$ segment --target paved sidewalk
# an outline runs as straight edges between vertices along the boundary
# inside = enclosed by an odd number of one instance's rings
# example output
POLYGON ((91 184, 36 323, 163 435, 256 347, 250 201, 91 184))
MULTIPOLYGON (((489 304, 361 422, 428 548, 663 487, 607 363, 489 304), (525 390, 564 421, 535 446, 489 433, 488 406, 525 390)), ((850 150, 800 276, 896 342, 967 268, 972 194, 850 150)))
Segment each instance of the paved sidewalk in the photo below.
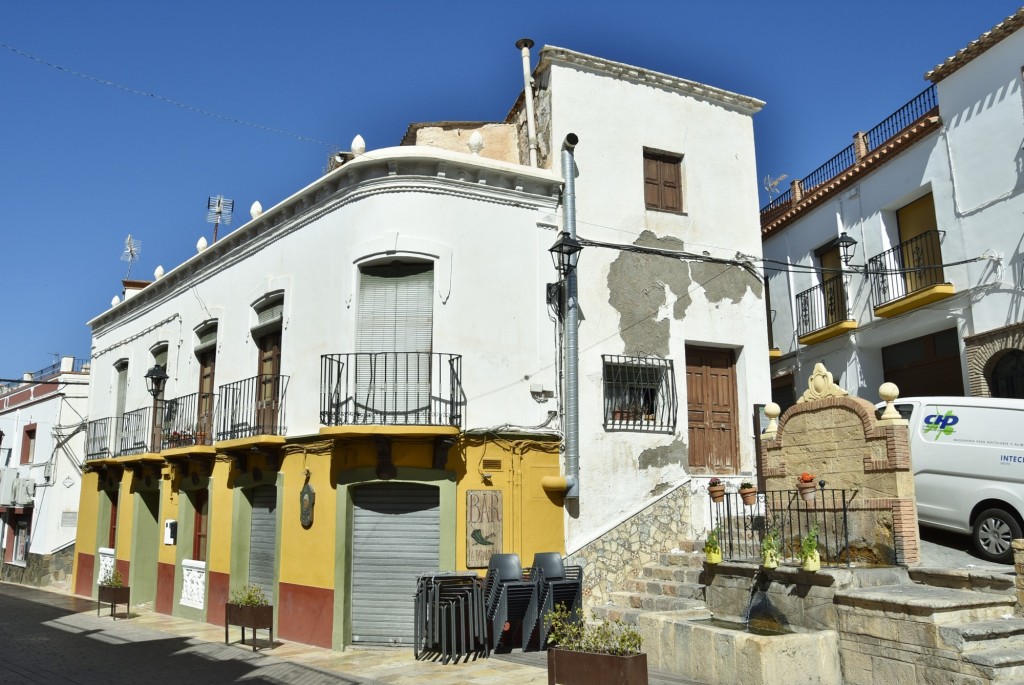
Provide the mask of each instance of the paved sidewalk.
MULTIPOLYGON (((93 640, 84 647, 87 653, 72 664, 63 664, 52 656, 62 650, 52 648, 42 662, 38 654, 24 655, 21 661, 13 658, 0 662, 0 680, 3 684, 144 682, 150 685, 166 682, 214 683, 235 682, 316 685, 323 683, 342 683, 354 685, 413 684, 546 685, 546 668, 491 658, 445 665, 431 661, 416 661, 411 649, 349 649, 343 652, 275 639, 274 647, 253 653, 251 647, 239 644, 240 629, 233 626, 230 645, 224 645, 224 627, 159 614, 144 606, 132 606, 130 620, 112 620, 107 613, 97 619, 95 602, 75 596, 0 582, 0 599, 10 604, 5 616, 9 627, 21 621, 37 623, 42 630, 48 630, 47 638, 25 637, 27 651, 34 646, 29 640, 72 641, 93 640), (122 679, 112 680, 101 669, 126 666, 122 679), (74 675, 67 674, 65 666, 74 668, 74 675), (130 652, 135 660, 124 663, 130 652), (92 654, 95 660, 93 664, 85 663, 92 654)), ((5 640, 16 638, 14 630, 5 640)))

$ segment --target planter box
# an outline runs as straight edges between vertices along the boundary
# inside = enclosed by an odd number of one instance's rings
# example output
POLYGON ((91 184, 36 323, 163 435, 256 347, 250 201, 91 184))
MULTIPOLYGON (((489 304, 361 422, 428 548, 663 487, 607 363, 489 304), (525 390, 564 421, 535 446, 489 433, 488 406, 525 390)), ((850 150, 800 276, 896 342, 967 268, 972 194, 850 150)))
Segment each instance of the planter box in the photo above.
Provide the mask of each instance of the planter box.
POLYGON ((623 656, 570 651, 553 648, 547 650, 548 666, 548 685, 648 685, 647 654, 623 656))
POLYGON ((246 628, 251 628, 253 632, 252 643, 253 651, 256 652, 256 629, 269 629, 270 642, 273 646, 273 606, 245 606, 229 603, 225 603, 225 643, 229 644, 229 625, 239 625, 242 629, 242 644, 246 644, 246 628))
POLYGON ((104 585, 99 585, 97 593, 97 615, 98 617, 103 603, 109 603, 111 606, 110 612, 112 618, 116 620, 115 609, 117 604, 126 604, 126 617, 130 612, 130 587, 126 586, 119 587, 115 587, 104 585))

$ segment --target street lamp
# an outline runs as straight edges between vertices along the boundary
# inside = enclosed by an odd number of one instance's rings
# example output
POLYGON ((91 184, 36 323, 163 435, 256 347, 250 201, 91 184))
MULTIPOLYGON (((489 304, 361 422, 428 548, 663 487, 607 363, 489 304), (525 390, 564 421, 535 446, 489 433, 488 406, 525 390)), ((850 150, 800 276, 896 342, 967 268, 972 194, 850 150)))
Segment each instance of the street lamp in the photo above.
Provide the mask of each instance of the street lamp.
POLYGON ((841 258, 844 265, 848 266, 853 257, 857 241, 852 237, 843 231, 837 241, 839 247, 841 252, 841 258))
POLYGON ((567 232, 563 230, 554 244, 549 250, 552 256, 552 260, 555 268, 564 276, 575 270, 579 259, 580 253, 583 248, 582 244, 567 232))
POLYGON ((160 433, 158 423, 158 401, 168 378, 164 365, 156 364, 147 371, 145 378, 148 391, 153 398, 151 439, 152 445, 151 452, 158 452, 160 449, 160 433))

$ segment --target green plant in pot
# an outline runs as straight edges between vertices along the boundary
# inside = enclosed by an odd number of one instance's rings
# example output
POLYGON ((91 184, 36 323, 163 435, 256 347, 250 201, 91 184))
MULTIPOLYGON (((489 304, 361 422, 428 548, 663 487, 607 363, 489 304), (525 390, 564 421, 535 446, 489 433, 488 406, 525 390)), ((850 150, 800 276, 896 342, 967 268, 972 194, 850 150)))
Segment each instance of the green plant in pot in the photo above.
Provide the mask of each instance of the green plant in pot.
POLYGON ((706 556, 707 563, 712 564, 716 564, 722 562, 722 553, 719 539, 721 534, 721 524, 718 524, 710 529, 706 537, 703 550, 706 556))
POLYGON ((636 629, 619 621, 612 622, 608 620, 585 622, 579 608, 571 611, 563 604, 559 604, 543 618, 549 624, 548 641, 548 670, 550 681, 570 685, 590 685, 594 683, 609 682, 626 685, 644 685, 648 682, 647 655, 642 652, 642 638, 636 629))
POLYGON ((800 555, 803 570, 808 571, 818 571, 820 568, 820 555, 818 549, 818 537, 820 533, 819 525, 816 521, 803 537, 800 542, 800 555))
POLYGON ((765 532, 761 545, 762 559, 762 566, 767 569, 772 569, 778 567, 781 555, 782 543, 780 531, 774 526, 768 528, 765 532))
POLYGON ((739 484, 738 492, 744 505, 748 505, 748 506, 756 504, 757 498, 757 485, 752 481, 748 480, 744 480, 739 484))
POLYGON ((225 643, 228 643, 228 625, 238 625, 242 627, 242 644, 245 644, 246 634, 245 629, 250 627, 253 631, 253 651, 256 651, 256 629, 269 629, 270 643, 273 644, 273 608, 260 585, 251 582, 242 588, 232 591, 228 601, 225 606, 225 643))
POLYGON ((100 580, 97 590, 97 615, 99 615, 102 604, 108 602, 111 606, 111 617, 116 619, 115 610, 118 604, 125 604, 127 608, 126 615, 130 615, 130 588, 125 585, 120 571, 115 568, 111 568, 100 580))

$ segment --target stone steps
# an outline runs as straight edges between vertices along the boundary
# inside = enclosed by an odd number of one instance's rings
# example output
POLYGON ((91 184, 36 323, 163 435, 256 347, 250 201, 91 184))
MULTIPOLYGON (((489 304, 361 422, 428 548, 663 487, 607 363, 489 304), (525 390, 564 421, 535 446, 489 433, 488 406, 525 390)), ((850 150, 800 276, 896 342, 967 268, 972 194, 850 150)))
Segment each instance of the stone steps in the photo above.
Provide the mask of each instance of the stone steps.
MULTIPOLYGON (((610 621, 620 621, 629 625, 637 625, 639 617, 652 611, 648 609, 627 607, 615 605, 604 605, 593 608, 593 615, 598 620, 606 619, 610 621)), ((699 600, 688 600, 678 599, 671 610, 679 613, 679 619, 684 620, 710 618, 711 614, 704 603, 699 600)))
POLYGON ((635 578, 626 581, 624 585, 627 592, 697 599, 704 599, 704 586, 696 582, 685 582, 644 578, 635 578))
POLYGON ((642 568, 642 578, 645 580, 653 580, 672 581, 684 583, 700 583, 703 576, 704 571, 702 566, 664 565, 649 565, 642 568))
POLYGON ((612 605, 626 608, 639 609, 646 611, 671 611, 691 608, 694 601, 703 602, 703 588, 698 586, 694 593, 699 592, 700 597, 682 597, 642 592, 619 591, 610 593, 612 605))
POLYGON ((671 552, 663 552, 659 554, 659 560, 658 565, 663 566, 681 566, 693 568, 703 568, 705 557, 703 553, 696 552, 676 551, 671 552))
POLYGON ((836 591, 834 601, 837 605, 875 611, 890 615, 900 613, 912 616, 918 621, 944 625, 996 620, 1014 612, 1015 599, 1005 595, 951 589, 921 585, 891 585, 836 591))
POLYGON ((940 627, 939 632, 941 638, 948 647, 966 653, 992 649, 1014 649, 1024 657, 1024 619, 1010 618, 949 625, 940 627))
POLYGON ((1007 684, 1024 678, 1024 651, 1019 648, 994 648, 977 651, 966 652, 962 655, 965 661, 974 665, 994 683, 1007 684))
POLYGON ((1015 596, 1015 575, 1012 570, 1008 571, 997 569, 950 569, 926 567, 916 567, 908 570, 910 579, 914 582, 936 587, 964 590, 970 590, 1015 596))

